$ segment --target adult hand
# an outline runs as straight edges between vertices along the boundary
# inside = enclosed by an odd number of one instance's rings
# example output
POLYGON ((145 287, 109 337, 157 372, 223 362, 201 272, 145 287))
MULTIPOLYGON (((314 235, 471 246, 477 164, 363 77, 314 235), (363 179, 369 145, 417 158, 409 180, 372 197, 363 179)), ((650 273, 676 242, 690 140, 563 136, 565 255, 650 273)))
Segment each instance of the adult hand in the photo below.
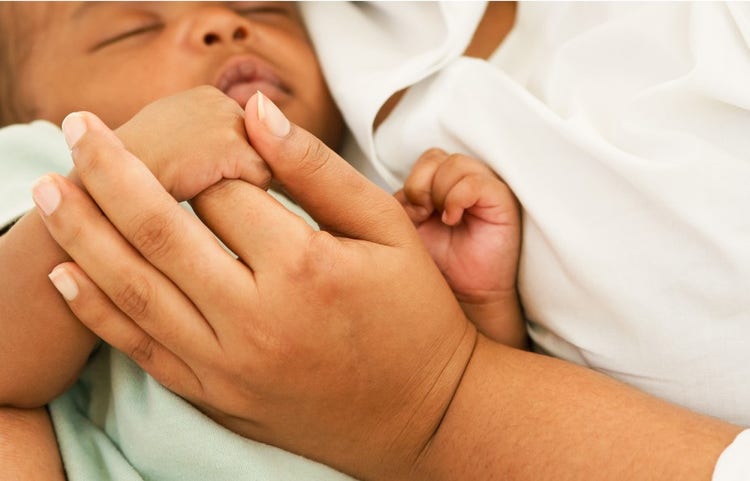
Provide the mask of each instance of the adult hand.
POLYGON ((239 256, 239 261, 221 248, 207 228, 181 209, 148 170, 94 116, 78 117, 65 125, 69 131, 79 131, 80 138, 69 137, 76 167, 87 191, 106 217, 84 192, 63 177, 47 177, 44 188, 59 190, 56 206, 40 206, 49 232, 76 262, 59 265, 50 276, 76 314, 93 332, 131 357, 158 380, 205 411, 216 420, 239 433, 321 461, 358 477, 377 479, 400 479, 413 469, 449 405, 475 344, 476 332, 466 318, 397 201, 353 170, 346 162, 301 128, 290 124, 269 100, 256 96, 247 104, 246 121, 251 142, 289 193, 328 231, 316 231, 259 188, 241 181, 224 181, 205 191, 193 202, 197 212, 218 237, 239 256))

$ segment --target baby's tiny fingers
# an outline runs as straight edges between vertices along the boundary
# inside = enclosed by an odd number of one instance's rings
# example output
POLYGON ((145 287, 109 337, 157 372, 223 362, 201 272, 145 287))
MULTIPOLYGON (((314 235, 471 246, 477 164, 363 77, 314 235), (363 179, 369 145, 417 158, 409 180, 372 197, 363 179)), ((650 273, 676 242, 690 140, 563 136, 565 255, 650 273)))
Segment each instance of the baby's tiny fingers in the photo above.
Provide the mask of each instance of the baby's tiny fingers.
POLYGON ((429 209, 423 206, 415 205, 409 202, 403 189, 402 189, 393 194, 397 201, 401 204, 411 221, 417 226, 429 218, 432 213, 432 209, 429 209))
POLYGON ((411 204, 423 206, 432 212, 433 208, 432 193, 434 176, 440 165, 448 158, 448 154, 441 149, 433 148, 423 153, 414 165, 411 172, 405 181, 404 188, 405 196, 411 204))
POLYGON ((442 222, 447 225, 454 226, 461 221, 465 210, 472 208, 482 199, 482 195, 486 192, 487 178, 480 174, 470 174, 463 177, 449 189, 445 196, 444 203, 444 209, 442 217, 442 222))

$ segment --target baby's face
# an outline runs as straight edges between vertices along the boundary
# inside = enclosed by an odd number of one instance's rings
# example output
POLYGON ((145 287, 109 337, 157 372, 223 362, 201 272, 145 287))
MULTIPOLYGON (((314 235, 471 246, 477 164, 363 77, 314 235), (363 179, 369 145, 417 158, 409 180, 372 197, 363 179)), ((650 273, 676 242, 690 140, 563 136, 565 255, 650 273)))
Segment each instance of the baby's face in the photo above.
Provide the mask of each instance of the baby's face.
POLYGON ((19 93, 35 110, 35 116, 59 123, 70 111, 88 110, 98 114, 112 128, 120 125, 153 100, 201 85, 214 85, 243 106, 255 91, 259 90, 275 102, 288 117, 331 144, 337 141, 341 128, 341 119, 323 79, 317 60, 294 3, 256 2, 65 2, 28 5, 29 15, 36 15, 40 25, 32 40, 32 53, 21 69, 19 77, 19 93))

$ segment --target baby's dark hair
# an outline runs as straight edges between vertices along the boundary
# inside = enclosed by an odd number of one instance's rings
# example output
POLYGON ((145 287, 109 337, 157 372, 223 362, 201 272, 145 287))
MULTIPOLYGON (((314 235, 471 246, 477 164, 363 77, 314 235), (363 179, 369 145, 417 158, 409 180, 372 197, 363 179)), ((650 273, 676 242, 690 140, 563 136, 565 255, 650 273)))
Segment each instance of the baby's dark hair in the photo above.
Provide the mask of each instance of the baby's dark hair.
POLYGON ((0 128, 13 123, 24 122, 30 120, 30 111, 20 97, 17 84, 19 71, 23 63, 30 53, 31 43, 29 39, 29 26, 23 20, 17 4, 13 2, 0 1, 0 128))

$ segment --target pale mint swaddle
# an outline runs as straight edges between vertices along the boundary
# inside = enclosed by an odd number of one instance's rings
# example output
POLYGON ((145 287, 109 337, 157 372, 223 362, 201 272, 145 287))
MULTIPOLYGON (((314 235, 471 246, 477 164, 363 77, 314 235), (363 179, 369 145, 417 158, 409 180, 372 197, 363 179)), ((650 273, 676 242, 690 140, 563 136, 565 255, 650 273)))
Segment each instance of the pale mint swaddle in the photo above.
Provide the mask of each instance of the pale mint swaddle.
POLYGON ((163 387, 120 352, 105 346, 93 357, 75 386, 51 404, 50 409, 69 480, 116 480, 120 481, 161 480, 249 480, 258 481, 311 480, 342 481, 350 478, 325 466, 274 447, 243 438, 219 426, 188 403, 163 387))

